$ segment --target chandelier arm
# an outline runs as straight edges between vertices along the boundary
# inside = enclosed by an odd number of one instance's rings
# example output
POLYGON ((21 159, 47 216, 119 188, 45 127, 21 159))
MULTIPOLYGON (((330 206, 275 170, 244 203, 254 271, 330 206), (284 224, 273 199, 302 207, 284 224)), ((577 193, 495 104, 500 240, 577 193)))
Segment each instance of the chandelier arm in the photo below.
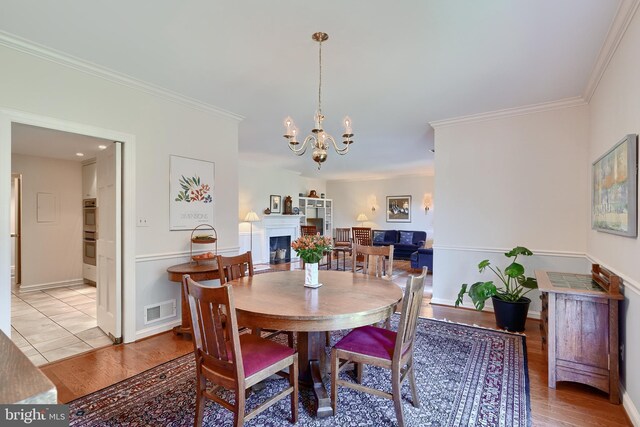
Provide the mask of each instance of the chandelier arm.
POLYGON ((314 135, 310 135, 305 138, 305 139, 300 145, 300 147, 296 149, 294 147, 296 146, 289 143, 288 145, 289 149, 297 155, 300 156, 304 155, 308 146, 313 140, 314 144, 316 139, 314 135))
POLYGON ((327 134, 325 141, 328 140, 333 144, 334 149, 338 154, 343 155, 347 154, 348 150, 349 150, 350 144, 346 145, 344 148, 340 149, 337 144, 335 140, 332 136, 327 134))

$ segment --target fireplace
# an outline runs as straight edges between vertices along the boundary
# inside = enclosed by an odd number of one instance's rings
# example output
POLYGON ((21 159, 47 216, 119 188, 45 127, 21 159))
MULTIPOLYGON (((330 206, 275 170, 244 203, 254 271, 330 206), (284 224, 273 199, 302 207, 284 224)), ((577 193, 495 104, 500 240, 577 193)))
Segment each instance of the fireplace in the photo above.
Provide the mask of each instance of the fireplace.
POLYGON ((269 264, 276 264, 280 263, 291 262, 291 236, 287 235, 281 236, 274 236, 269 238, 269 264))
POLYGON ((262 224, 264 228, 264 237, 262 251, 263 256, 259 257, 262 263, 273 263, 277 258, 277 252, 275 258, 271 258, 271 253, 275 247, 272 238, 288 237, 288 241, 276 243, 280 249, 286 249, 285 258, 288 262, 297 260, 297 256, 294 251, 290 248, 290 244, 300 236, 300 217, 297 215, 265 215, 262 220, 262 224))

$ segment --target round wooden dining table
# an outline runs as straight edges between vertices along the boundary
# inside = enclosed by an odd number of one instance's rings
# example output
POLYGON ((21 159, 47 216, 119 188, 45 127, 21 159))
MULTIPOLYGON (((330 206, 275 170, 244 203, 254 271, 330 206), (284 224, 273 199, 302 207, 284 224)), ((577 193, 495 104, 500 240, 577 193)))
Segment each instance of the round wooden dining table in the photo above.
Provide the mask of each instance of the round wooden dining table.
POLYGON ((325 331, 348 329, 372 324, 390 317, 403 295, 402 289, 391 281, 349 272, 329 271, 319 271, 319 282, 324 285, 316 289, 304 287, 304 271, 296 270, 261 274, 232 281, 238 323, 242 326, 297 332, 297 348, 299 360, 299 377, 301 384, 313 387, 316 400, 316 411, 318 418, 333 415, 330 399, 323 382, 322 377, 327 374, 325 346, 325 331))

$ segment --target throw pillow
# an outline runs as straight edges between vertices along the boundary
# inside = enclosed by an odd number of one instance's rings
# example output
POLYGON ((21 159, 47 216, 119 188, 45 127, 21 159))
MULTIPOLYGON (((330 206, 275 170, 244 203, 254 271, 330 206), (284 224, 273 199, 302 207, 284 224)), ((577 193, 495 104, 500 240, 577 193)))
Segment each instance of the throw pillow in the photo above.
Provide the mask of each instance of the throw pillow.
POLYGON ((413 232, 406 232, 400 231, 400 239, 399 243, 405 245, 409 245, 413 244, 413 232))
POLYGON ((373 234, 373 242, 377 243, 381 243, 384 242, 384 238, 385 232, 383 231, 374 231, 373 234))

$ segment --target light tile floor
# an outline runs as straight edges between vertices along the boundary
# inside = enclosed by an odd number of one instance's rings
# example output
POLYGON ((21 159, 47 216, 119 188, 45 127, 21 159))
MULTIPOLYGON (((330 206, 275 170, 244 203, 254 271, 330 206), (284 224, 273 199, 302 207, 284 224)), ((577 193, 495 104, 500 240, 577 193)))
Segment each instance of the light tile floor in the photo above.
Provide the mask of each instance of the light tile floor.
POLYGON ((12 340, 30 359, 37 366, 97 348, 112 344, 111 340, 97 327, 96 312, 96 288, 88 285, 79 285, 75 286, 29 292, 21 292, 15 289, 12 293, 12 340))

